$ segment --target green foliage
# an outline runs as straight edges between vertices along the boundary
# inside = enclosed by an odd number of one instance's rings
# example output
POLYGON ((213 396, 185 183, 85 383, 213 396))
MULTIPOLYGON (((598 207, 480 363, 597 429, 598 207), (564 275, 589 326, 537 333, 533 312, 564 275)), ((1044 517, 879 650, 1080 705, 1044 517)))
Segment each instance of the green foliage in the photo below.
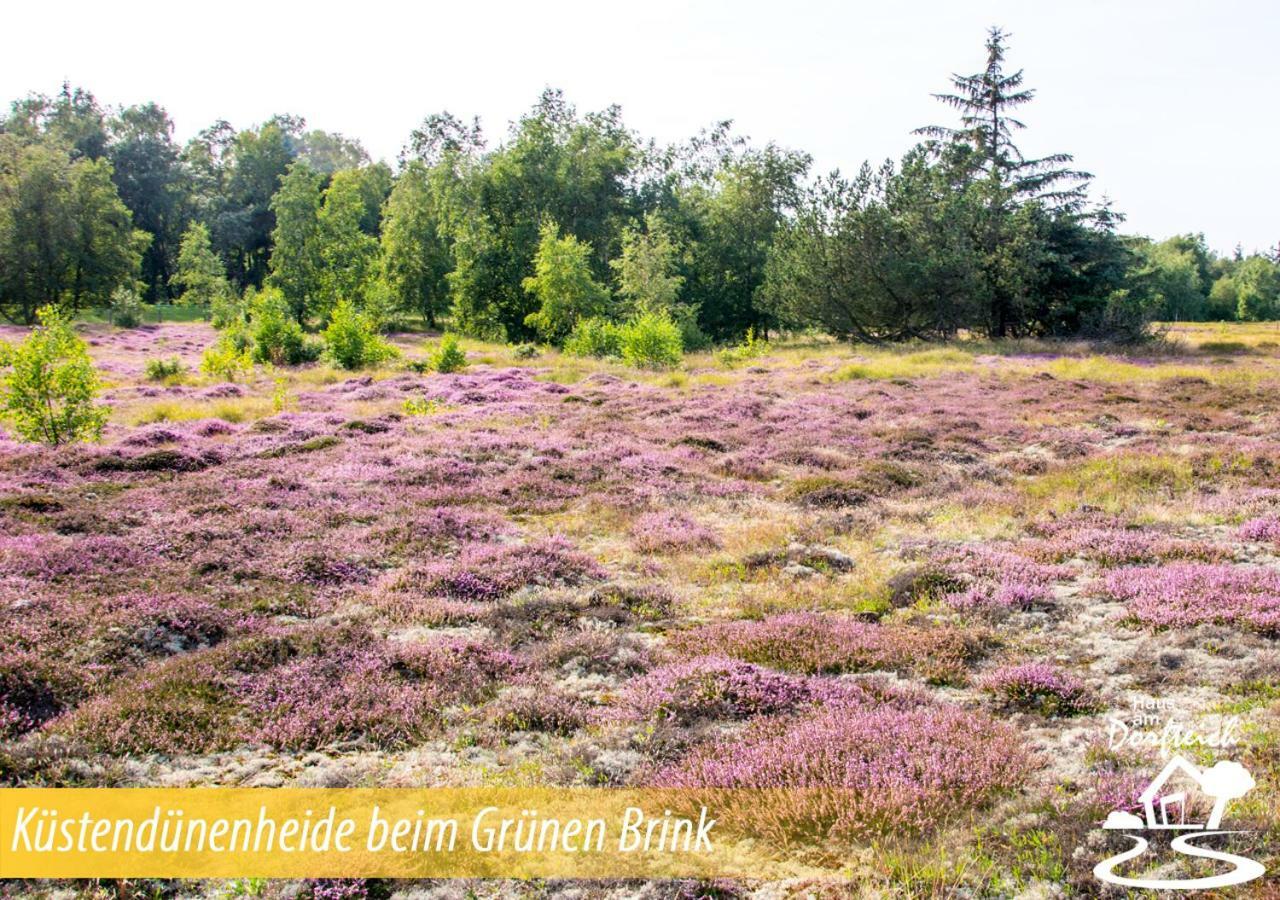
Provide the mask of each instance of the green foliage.
POLYGON ((953 337, 963 330, 996 338, 1097 332, 1112 323, 1140 324, 1149 311, 1140 285, 1129 291, 1130 252, 1113 233, 1116 218, 1106 207, 1086 208, 1084 189, 1089 176, 1064 167, 1071 157, 1061 154, 1027 160, 1013 143, 1012 133, 1022 125, 1006 115, 1032 97, 1020 88, 1022 73, 1003 73, 1004 35, 994 29, 987 44, 988 66, 982 73, 953 79, 959 93, 939 98, 961 111, 961 127, 921 129, 933 139, 907 153, 900 165, 864 166, 853 180, 834 174, 818 182, 798 203, 795 215, 776 236, 767 267, 764 301, 784 323, 800 327, 817 326, 840 338, 871 341, 953 337))
POLYGON ((39 140, 24 145, 13 135, 0 133, 0 314, 25 324, 35 321, 37 307, 54 304, 73 311, 89 306, 107 306, 115 288, 133 284, 138 274, 141 255, 149 236, 134 229, 130 211, 121 201, 111 177, 111 167, 106 161, 72 156, 64 145, 39 140))
POLYGON ((145 308, 137 292, 133 287, 122 285, 112 292, 111 299, 111 317, 113 322, 117 327, 126 328, 135 328, 144 322, 145 308))
POLYGON ((1280 318, 1280 266, 1262 256, 1255 255, 1242 260, 1229 277, 1237 302, 1237 318, 1243 321, 1254 321, 1280 318))
POLYGON ((396 350, 378 335, 372 322, 353 305, 351 301, 343 299, 334 307, 328 326, 323 333, 325 355, 332 364, 345 369, 357 369, 376 365, 395 356, 396 350))
MULTIPOLYGON (((599 282, 608 275, 607 260, 617 252, 622 228, 632 214, 636 198, 631 183, 639 155, 634 136, 624 127, 616 107, 581 117, 558 91, 547 90, 533 110, 516 124, 509 142, 480 159, 472 156, 475 139, 451 132, 435 144, 460 147, 460 151, 445 151, 459 162, 455 170, 460 174, 459 212, 452 216, 456 267, 449 277, 455 326, 481 336, 517 341, 531 338, 536 331, 526 318, 537 311, 539 296, 526 292, 523 286, 540 243, 542 222, 555 221, 586 244, 592 275, 599 282)), ((564 324, 554 319, 544 324, 559 329, 564 324)))
POLYGON ((37 314, 39 323, 27 338, 15 347, 8 347, 0 357, 7 371, 0 375, 0 412, 23 440, 55 445, 78 441, 99 439, 109 411, 93 402, 100 388, 97 374, 84 342, 75 335, 65 314, 54 307, 42 307, 37 314))
POLYGON ((548 220, 541 228, 539 245, 534 257, 534 275, 523 279, 524 290, 540 301, 539 309, 525 317, 525 324, 534 329, 543 339, 553 343, 561 343, 579 320, 602 314, 609 303, 609 291, 594 280, 591 270, 589 246, 572 235, 560 237, 558 225, 548 220))
POLYGON ((523 343, 514 346, 512 350, 512 356, 517 359, 524 360, 537 358, 541 356, 541 352, 535 344, 527 343, 523 343))
POLYGON ((179 378, 186 373, 186 365, 176 356, 168 359, 160 358, 149 359, 145 365, 145 375, 148 380, 155 381, 162 381, 179 378))
POLYGON ((770 346, 768 341, 760 338, 756 334, 754 329, 748 329, 744 341, 738 345, 721 350, 715 355, 718 361, 727 368, 732 368, 738 365, 764 355, 769 352, 770 346))
POLYGON ((679 365, 682 359, 683 347, 679 326, 666 314, 648 312, 632 318, 619 329, 619 346, 622 358, 635 367, 663 369, 679 365))
POLYGON ((248 332, 251 339, 251 355, 255 362, 277 365, 297 365, 316 360, 319 356, 321 348, 316 342, 308 340, 301 327, 291 315, 288 304, 280 290, 269 287, 255 293, 251 290, 247 296, 248 332))
POLYGON ((167 302, 171 297, 170 287, 180 252, 180 240, 189 215, 187 207, 188 175, 181 162, 179 149, 172 139, 173 124, 164 109, 153 102, 126 107, 107 123, 110 137, 107 153, 112 169, 112 178, 122 202, 131 212, 134 227, 150 235, 151 239, 142 252, 140 276, 144 300, 153 303, 167 302))
POLYGON ((440 373, 450 373, 460 371, 466 367, 467 361, 465 352, 460 348, 458 337, 451 333, 444 333, 438 345, 430 354, 428 360, 431 369, 440 373))
POLYGON ((268 285, 279 290, 284 297, 294 318, 301 323, 312 312, 322 292, 321 275, 322 262, 319 251, 319 213, 321 204, 323 177, 304 163, 296 162, 290 166, 279 188, 270 201, 276 224, 273 232, 268 285))
POLYGON ((344 170, 334 174, 318 213, 315 253, 320 267, 318 275, 319 294, 314 299, 313 308, 307 311, 326 321, 339 302, 346 300, 358 304, 363 300, 363 287, 373 274, 378 252, 378 240, 362 229, 367 210, 365 178, 360 170, 344 170))
POLYGON ((659 215, 651 214, 645 220, 646 231, 630 227, 622 233, 622 254, 610 263, 616 275, 619 295, 626 304, 629 313, 669 311, 676 305, 685 278, 676 273, 677 254, 666 223, 659 215))
POLYGON ((439 401, 432 398, 409 398, 404 401, 402 408, 407 415, 416 416, 424 416, 433 415, 445 408, 439 401))
POLYGON ((180 301, 186 304, 210 307, 215 327, 225 327, 229 320, 228 300, 232 295, 223 264, 212 248, 208 229, 204 224, 197 222, 191 225, 183 235, 177 257, 176 270, 169 283, 174 287, 181 289, 180 301))
POLYGON ((621 357, 621 331, 619 326, 601 317, 591 317, 578 320, 573 330, 564 342, 563 349, 567 355, 582 357, 621 357))
POLYGON ((252 375, 254 363, 248 345, 247 337, 244 332, 236 329, 224 333, 215 344, 204 352, 201 363, 201 372, 213 379, 220 381, 234 382, 252 375))
POLYGON ((381 279, 390 293, 392 308, 419 312, 430 326, 434 326, 438 316, 447 311, 449 303, 449 286, 447 275, 454 267, 452 242, 449 238, 450 193, 457 180, 447 163, 430 168, 416 160, 409 163, 397 178, 387 201, 381 236, 381 279))

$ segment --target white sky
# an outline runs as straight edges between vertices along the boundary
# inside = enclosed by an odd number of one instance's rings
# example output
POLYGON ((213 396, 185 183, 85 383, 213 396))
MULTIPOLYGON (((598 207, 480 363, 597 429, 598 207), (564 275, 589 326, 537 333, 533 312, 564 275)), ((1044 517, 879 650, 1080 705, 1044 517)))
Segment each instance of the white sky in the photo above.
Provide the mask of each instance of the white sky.
POLYGON ((1027 110, 1024 152, 1070 151, 1128 218, 1126 230, 1158 236, 1201 230, 1219 251, 1270 247, 1280 240, 1280 0, 924 0, 866 3, 825 0, 693 2, 426 2, 342 4, 227 0, 215 4, 73 2, 12 4, 3 15, 8 36, 0 62, 0 97, 11 100, 34 90, 53 94, 64 79, 86 87, 109 105, 154 100, 169 109, 182 141, 220 117, 242 128, 280 111, 304 115, 309 125, 358 137, 374 156, 393 160, 410 130, 427 113, 447 109, 464 118, 479 114, 492 143, 546 86, 561 87, 581 111, 620 102, 628 126, 663 141, 681 139, 717 119, 730 118, 757 143, 770 140, 811 153, 819 171, 898 155, 912 143, 911 128, 952 118, 928 93, 946 89, 948 73, 980 70, 985 27, 996 23, 1013 33, 1010 68, 1023 67, 1039 97, 1027 110))

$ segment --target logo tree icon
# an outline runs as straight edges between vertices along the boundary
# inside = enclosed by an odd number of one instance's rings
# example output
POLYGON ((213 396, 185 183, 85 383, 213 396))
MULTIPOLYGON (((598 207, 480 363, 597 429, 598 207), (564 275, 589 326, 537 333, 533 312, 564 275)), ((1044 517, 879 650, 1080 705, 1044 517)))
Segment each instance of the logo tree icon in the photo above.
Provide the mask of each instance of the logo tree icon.
POLYGON ((1247 770, 1237 762, 1221 761, 1202 773, 1201 790, 1206 794, 1216 799, 1208 821, 1204 827, 1208 830, 1219 828, 1227 805, 1230 801, 1241 798, 1256 786, 1256 782, 1247 770))

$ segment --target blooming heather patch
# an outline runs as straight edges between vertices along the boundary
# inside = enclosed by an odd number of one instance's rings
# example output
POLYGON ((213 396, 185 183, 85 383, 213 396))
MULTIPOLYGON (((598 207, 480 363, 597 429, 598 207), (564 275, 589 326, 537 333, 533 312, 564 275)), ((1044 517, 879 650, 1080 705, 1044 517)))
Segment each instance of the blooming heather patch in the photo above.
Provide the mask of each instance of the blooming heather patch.
POLYGON ((452 702, 476 699, 496 678, 513 672, 517 665, 511 656, 474 642, 447 639, 436 644, 390 646, 376 642, 362 646, 335 644, 268 670, 247 680, 238 693, 251 714, 262 722, 255 735, 270 746, 291 749, 313 748, 341 740, 361 739, 379 746, 404 746, 421 737, 437 723, 443 707, 452 702))
POLYGON ((1027 611, 1050 602, 1051 593, 1045 586, 1014 581, 1007 581, 996 584, 984 583, 975 585, 963 591, 950 593, 943 597, 944 602, 957 610, 969 612, 1027 611))
POLYGON ((1002 666, 984 677, 981 682, 983 689, 1009 707, 1031 711, 1048 716, 1070 716, 1084 714, 1096 710, 1097 702, 1083 680, 1050 664, 1030 662, 1021 664, 1002 666))
POLYGON ((740 720, 763 714, 788 712, 839 693, 837 685, 831 681, 776 672, 744 661, 722 657, 708 656, 663 666, 629 682, 616 699, 610 716, 625 721, 659 721, 687 725, 699 720, 740 720))
POLYGON ((1035 548, 1037 555, 1058 562, 1074 557, 1085 559, 1107 566, 1157 562, 1171 560, 1221 561, 1230 557, 1229 549, 1204 541, 1182 540, 1147 530, 1124 528, 1081 527, 1062 529, 1035 548))
POLYGON ((936 680, 953 680, 961 676, 966 663, 981 652, 981 635, 949 626, 928 628, 870 623, 841 616, 799 612, 782 614, 762 620, 718 623, 671 635, 668 642, 677 651, 692 655, 720 654, 783 670, 811 674, 828 674, 880 669, 916 671, 936 680))
POLYGON ((1249 520, 1242 524, 1238 531, 1239 537, 1243 540, 1252 542, 1269 543, 1280 545, 1280 518, 1274 517, 1262 517, 1249 520))
POLYGON ((178 754, 230 749, 239 742, 237 707, 232 690, 233 674, 216 650, 178 656, 152 665, 117 683, 111 691, 92 699, 49 726, 62 725, 91 750, 119 755, 156 752, 178 754))
POLYGON ((420 571, 407 574, 408 586, 423 592, 457 600, 480 601, 497 600, 527 585, 575 584, 604 576, 601 567, 588 557, 574 551, 564 539, 553 538, 529 544, 517 545, 472 545, 456 560, 429 565, 420 571))
POLYGON ((1155 627, 1187 627, 1208 623, 1242 626, 1273 637, 1280 634, 1280 570, 1251 566, 1219 564, 1182 563, 1164 566, 1133 567, 1116 570, 1106 576, 1103 589, 1110 596, 1127 604, 1130 612, 1142 623, 1155 627))
POLYGON ((655 786, 690 789, 741 788, 774 789, 751 796, 746 805, 723 810, 727 826, 743 828, 785 847, 812 838, 846 840, 933 830, 957 814, 981 806, 1022 783, 1032 764, 1017 733, 983 715, 950 706, 926 704, 908 707, 845 700, 832 702, 796 719, 759 719, 731 742, 702 745, 683 760, 660 771, 651 779, 655 786))
POLYGON ((634 547, 643 552, 682 552, 703 549, 714 549, 720 546, 720 539, 713 531, 683 513, 665 510, 646 513, 638 518, 631 528, 634 547))

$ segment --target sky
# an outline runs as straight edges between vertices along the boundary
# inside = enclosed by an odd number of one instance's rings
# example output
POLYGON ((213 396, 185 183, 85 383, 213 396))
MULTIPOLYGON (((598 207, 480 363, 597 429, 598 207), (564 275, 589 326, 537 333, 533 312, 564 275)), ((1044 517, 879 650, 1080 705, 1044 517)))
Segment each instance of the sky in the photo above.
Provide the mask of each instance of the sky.
POLYGON ((1124 230, 1158 237, 1201 231, 1217 251, 1266 249, 1280 243, 1280 5, 1276 0, 1018 0, 879 2, 824 0, 705 2, 427 2, 343 4, 224 0, 216 4, 70 2, 14 4, 3 15, 9 36, 0 60, 0 97, 14 99, 34 91, 54 94, 64 80, 88 88, 109 105, 156 101, 169 111, 182 141, 219 118, 244 128, 281 111, 303 115, 310 126, 358 137, 374 156, 393 162, 411 129, 427 114, 446 109, 462 117, 479 116, 492 144, 551 85, 584 111, 619 103, 628 126, 661 142, 682 140, 715 121, 733 118, 738 133, 811 153, 816 171, 856 169, 862 161, 898 157, 914 142, 913 127, 951 123, 952 114, 929 96, 947 89, 949 73, 981 70, 985 29, 995 24, 1012 33, 1008 66, 1024 69, 1037 98, 1025 111, 1024 153, 1068 152, 1095 177, 1094 190, 1128 217, 1124 230))

